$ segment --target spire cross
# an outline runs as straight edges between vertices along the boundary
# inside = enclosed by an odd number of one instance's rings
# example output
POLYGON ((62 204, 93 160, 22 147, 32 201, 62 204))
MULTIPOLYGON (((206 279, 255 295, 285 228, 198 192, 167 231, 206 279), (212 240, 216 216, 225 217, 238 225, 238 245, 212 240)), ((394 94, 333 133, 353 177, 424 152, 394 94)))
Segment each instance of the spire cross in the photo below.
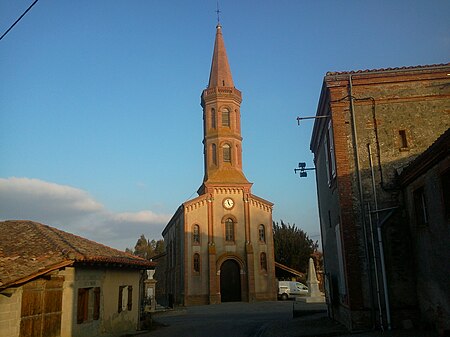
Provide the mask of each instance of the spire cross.
POLYGON ((217 14, 217 22, 219 26, 220 24, 220 14, 221 12, 219 8, 219 1, 217 1, 217 10, 215 11, 217 14))

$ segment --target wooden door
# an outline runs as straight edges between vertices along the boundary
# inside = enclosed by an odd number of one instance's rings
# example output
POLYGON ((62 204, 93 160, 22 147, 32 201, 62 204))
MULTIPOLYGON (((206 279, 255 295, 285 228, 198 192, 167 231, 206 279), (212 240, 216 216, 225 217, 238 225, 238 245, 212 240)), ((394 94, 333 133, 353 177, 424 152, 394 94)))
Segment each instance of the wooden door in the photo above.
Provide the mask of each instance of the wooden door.
POLYGON ((221 302, 230 302, 241 301, 241 287, 240 266, 235 260, 229 259, 224 262, 221 267, 220 278, 221 302))
POLYGON ((61 332, 62 295, 64 277, 54 277, 43 278, 29 282, 23 286, 21 312, 20 337, 55 337, 60 336, 61 332))

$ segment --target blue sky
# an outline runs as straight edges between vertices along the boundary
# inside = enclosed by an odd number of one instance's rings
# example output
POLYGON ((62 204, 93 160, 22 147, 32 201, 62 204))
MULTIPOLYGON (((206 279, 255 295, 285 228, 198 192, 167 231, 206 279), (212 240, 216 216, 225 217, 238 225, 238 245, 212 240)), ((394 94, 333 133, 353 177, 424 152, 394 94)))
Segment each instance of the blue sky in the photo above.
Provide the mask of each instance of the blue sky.
MULTIPOLYGON (((200 96, 208 81, 216 24, 216 0, 172 1, 40 0, 24 18, 0 43, 0 219, 29 219, 36 220, 117 248, 133 247, 141 233, 158 240, 167 221, 182 202, 195 196, 203 178, 202 119, 200 96)), ((245 175, 253 184, 253 193, 275 203, 273 219, 296 224, 315 239, 319 239, 319 231, 314 173, 301 179, 292 172, 300 160, 312 166, 312 156, 309 149, 312 121, 297 126, 296 117, 315 115, 323 78, 326 72, 434 64, 450 62, 450 1, 384 1, 330 1, 247 1, 229 0, 220 2, 221 20, 226 47, 235 85, 243 94, 242 106, 243 164, 245 175)), ((33 1, 3 0, 0 4, 0 33, 4 32, 33 1)))

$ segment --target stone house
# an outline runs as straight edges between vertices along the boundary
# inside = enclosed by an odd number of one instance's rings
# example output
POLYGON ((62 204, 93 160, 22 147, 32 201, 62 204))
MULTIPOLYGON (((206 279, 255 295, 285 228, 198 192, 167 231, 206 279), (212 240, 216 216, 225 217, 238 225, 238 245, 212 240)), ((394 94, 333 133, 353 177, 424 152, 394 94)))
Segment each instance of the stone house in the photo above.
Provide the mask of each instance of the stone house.
POLYGON ((404 192, 404 202, 409 220, 408 223, 412 241, 412 251, 415 261, 415 276, 418 304, 421 314, 425 321, 435 326, 442 335, 450 333, 450 233, 450 128, 440 137, 424 152, 415 159, 401 174, 399 178, 404 192))
POLYGON ((351 330, 398 327, 419 321, 415 270, 418 263, 410 252, 413 247, 406 213, 403 205, 402 190, 398 177, 400 171, 425 150, 450 127, 450 64, 346 72, 328 72, 324 79, 310 144, 316 169, 316 179, 327 293, 331 315, 351 330))
POLYGON ((202 93, 201 102, 203 110, 204 178, 197 197, 183 203, 175 213, 163 231, 167 254, 165 275, 168 304, 183 305, 210 304, 232 301, 276 300, 274 253, 272 225, 272 203, 251 193, 252 183, 247 180, 242 169, 242 146, 240 105, 242 98, 241 93, 234 85, 223 38, 221 25, 217 25, 214 49, 208 86, 202 93))
POLYGON ((1 337, 40 336, 82 337, 91 336, 116 336, 139 329, 141 304, 144 291, 143 284, 146 270, 154 269, 155 263, 97 243, 75 235, 36 222, 15 220, 0 222, 0 333, 1 337))

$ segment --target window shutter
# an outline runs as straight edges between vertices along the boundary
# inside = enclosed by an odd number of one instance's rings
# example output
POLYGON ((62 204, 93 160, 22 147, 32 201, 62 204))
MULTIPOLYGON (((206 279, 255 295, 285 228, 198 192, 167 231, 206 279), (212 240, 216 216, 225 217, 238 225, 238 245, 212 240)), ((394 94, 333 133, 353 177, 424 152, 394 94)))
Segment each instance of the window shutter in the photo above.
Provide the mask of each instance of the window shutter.
POLYGON ((331 185, 331 180, 330 171, 329 166, 330 168, 329 157, 329 152, 328 139, 327 141, 328 136, 325 136, 324 141, 324 153, 326 161, 326 162, 327 182, 330 187, 331 185))
POLYGON ((329 147, 331 166, 331 177, 334 178, 336 177, 336 164, 335 159, 334 144, 333 131, 331 121, 330 119, 328 127, 329 147))
POLYGON ((260 264, 261 270, 267 270, 267 262, 266 255, 263 251, 260 255, 260 264))
POLYGON ((118 312, 119 314, 122 310, 123 293, 123 288, 126 286, 119 286, 119 290, 118 305, 118 312))
POLYGON ((231 148, 229 144, 226 144, 222 146, 223 152, 223 161, 226 162, 231 162, 231 148))
POLYGON ((212 110, 211 108, 211 127, 215 129, 216 127, 216 115, 214 107, 212 110))
POLYGON ((194 272, 200 272, 200 255, 197 253, 195 253, 194 256, 193 266, 194 268, 194 272))
POLYGON ((132 310, 132 290, 133 290, 132 286, 128 286, 128 297, 127 306, 127 310, 130 311, 132 310))
POLYGON ((100 289, 101 288, 98 287, 94 288, 94 305, 93 320, 98 320, 100 315, 100 289))
POLYGON ((222 126, 230 127, 230 113, 228 109, 224 109, 223 111, 222 109, 222 126))
POLYGON ((88 308, 88 289, 84 288, 80 288, 78 289, 77 308, 77 324, 83 323, 83 322, 87 320, 88 308))

